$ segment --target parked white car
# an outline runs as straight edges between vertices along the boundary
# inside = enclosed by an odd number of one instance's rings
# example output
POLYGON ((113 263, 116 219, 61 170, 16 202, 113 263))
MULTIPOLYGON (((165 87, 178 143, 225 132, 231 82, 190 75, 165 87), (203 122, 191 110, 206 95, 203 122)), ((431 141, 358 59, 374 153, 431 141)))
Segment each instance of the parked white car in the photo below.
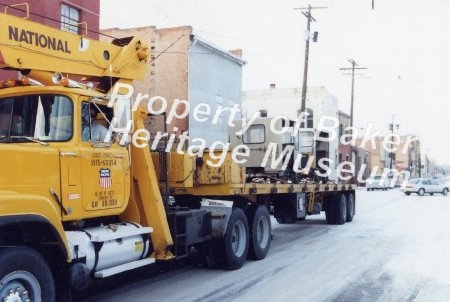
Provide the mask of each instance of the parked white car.
POLYGON ((384 177, 384 181, 382 175, 376 175, 372 178, 367 179, 366 185, 367 191, 379 190, 383 190, 384 191, 389 189, 390 187, 390 179, 386 177, 384 177))
POLYGON ((406 195, 410 195, 412 193, 416 193, 422 197, 426 192, 432 195, 435 193, 440 193, 444 195, 448 195, 449 189, 446 184, 441 184, 434 180, 429 178, 414 178, 409 180, 408 184, 402 190, 406 195))

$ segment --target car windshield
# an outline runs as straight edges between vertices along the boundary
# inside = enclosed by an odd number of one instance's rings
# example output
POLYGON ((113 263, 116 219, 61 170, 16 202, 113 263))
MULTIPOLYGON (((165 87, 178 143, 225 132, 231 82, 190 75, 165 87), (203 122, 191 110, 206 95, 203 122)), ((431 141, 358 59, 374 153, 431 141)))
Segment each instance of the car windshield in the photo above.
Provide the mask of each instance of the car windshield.
POLYGON ((415 184, 419 183, 420 179, 416 179, 418 178, 414 179, 413 179, 409 181, 410 182, 408 183, 415 184))

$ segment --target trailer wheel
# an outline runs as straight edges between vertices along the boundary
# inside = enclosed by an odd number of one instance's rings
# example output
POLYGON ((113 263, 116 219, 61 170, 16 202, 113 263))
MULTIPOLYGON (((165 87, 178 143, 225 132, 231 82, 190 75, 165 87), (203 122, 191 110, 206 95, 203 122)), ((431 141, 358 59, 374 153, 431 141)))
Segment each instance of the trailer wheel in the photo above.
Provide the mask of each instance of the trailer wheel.
POLYGON ((335 224, 336 222, 336 206, 334 201, 332 200, 328 200, 327 203, 327 207, 326 205, 325 212, 326 220, 328 224, 335 224))
POLYGON ((227 229, 224 238, 223 238, 225 258, 225 266, 231 269, 239 269, 243 265, 246 260, 248 254, 249 242, 249 235, 248 224, 247 219, 242 209, 238 208, 234 208, 228 222, 227 229))
POLYGON ((347 196, 347 216, 346 220, 347 222, 351 222, 355 213, 355 199, 353 193, 349 193, 347 196))
POLYGON ((251 228, 250 233, 249 258, 253 259, 258 260, 264 259, 269 251, 271 238, 271 228, 270 215, 268 211, 266 206, 262 205, 257 206, 251 218, 249 224, 251 228))
POLYGON ((336 218, 336 224, 342 225, 343 223, 344 225, 347 219, 347 199, 345 195, 345 194, 339 194, 338 197, 337 201, 336 218))
POLYGON ((32 249, 27 247, 0 248, 0 301, 55 301, 55 289, 53 277, 49 268, 42 256, 32 249))

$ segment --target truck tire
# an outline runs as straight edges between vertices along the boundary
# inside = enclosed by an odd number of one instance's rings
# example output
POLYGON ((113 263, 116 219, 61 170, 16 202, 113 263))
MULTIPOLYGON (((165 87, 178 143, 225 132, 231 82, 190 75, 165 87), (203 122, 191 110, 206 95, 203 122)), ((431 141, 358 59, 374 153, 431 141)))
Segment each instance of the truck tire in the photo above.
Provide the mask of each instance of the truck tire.
POLYGON ((338 196, 336 206, 336 224, 340 225, 345 224, 345 223, 347 219, 347 199, 345 195, 346 194, 339 194, 338 196))
POLYGON ((249 235, 248 224, 247 219, 242 209, 238 208, 234 208, 232 212, 230 218, 228 222, 227 229, 225 235, 223 239, 224 253, 224 264, 227 268, 232 269, 239 269, 243 265, 247 258, 249 245, 249 235))
POLYGON ((266 206, 262 205, 258 205, 254 211, 253 215, 251 215, 249 224, 250 228, 249 258, 256 260, 260 260, 265 258, 270 248, 271 234, 271 228, 270 215, 268 211, 266 206))
POLYGON ((326 220, 328 224, 335 224, 336 222, 336 202, 335 204, 334 200, 328 200, 327 205, 325 211, 326 220))
POLYGON ((21 297, 16 301, 24 301, 28 300, 35 301, 55 301, 55 290, 54 281, 50 270, 46 262, 40 254, 31 248, 25 247, 9 247, 0 249, 0 301, 9 301, 9 299, 13 299, 15 295, 21 297))
POLYGON ((355 212, 355 201, 354 194, 352 193, 348 193, 347 196, 347 216, 346 220, 347 222, 351 222, 353 219, 355 212))

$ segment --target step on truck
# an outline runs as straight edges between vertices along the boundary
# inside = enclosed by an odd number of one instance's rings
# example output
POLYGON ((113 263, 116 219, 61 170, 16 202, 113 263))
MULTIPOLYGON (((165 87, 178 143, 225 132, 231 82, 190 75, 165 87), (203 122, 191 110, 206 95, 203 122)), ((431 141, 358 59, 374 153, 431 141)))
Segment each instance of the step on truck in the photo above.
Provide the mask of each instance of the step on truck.
MULTIPOLYGON (((136 147, 130 138, 130 130, 145 129, 149 117, 145 110, 132 110, 132 101, 123 97, 112 100, 115 87, 143 79, 147 72, 151 54, 145 42, 139 37, 122 38, 107 43, 89 39, 85 36, 61 31, 2 12, 0 21, 0 68, 17 72, 17 78, 3 79, 0 83, 0 209, 0 299, 7 301, 14 299, 37 301, 70 300, 71 293, 84 290, 93 278, 104 278, 137 268, 189 256, 194 251, 201 255, 207 264, 232 269, 239 269, 248 258, 263 259, 268 254, 272 234, 270 213, 281 223, 293 223, 325 210, 328 223, 342 224, 353 219, 355 205, 354 188, 349 185, 313 180, 293 174, 286 176, 276 167, 270 171, 236 163, 229 152, 220 168, 208 165, 214 154, 205 152, 203 157, 136 147), (104 139, 99 141, 94 130, 101 125, 109 129, 104 139)), ((293 144, 295 139, 279 140, 280 149, 293 144)), ((123 93, 117 88, 116 95, 123 93)))

